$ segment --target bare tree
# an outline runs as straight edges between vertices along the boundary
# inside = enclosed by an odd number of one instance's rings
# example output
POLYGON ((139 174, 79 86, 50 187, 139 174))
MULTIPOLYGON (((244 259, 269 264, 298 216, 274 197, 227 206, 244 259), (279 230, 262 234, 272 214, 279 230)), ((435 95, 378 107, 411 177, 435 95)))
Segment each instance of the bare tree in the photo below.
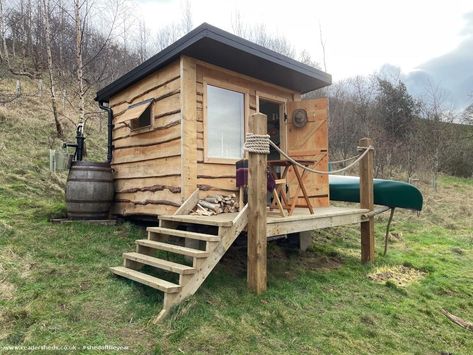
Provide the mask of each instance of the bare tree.
POLYGON ((34 57, 33 56, 33 45, 32 32, 33 22, 32 5, 31 0, 27 0, 26 7, 25 11, 26 11, 25 33, 26 41, 25 46, 26 44, 28 56, 30 58, 34 57))
MULTIPOLYGON (((473 124, 473 103, 472 103, 466 107, 462 113, 461 118, 463 123, 468 124, 473 124)), ((469 96, 473 99, 473 94, 472 92, 469 96)))
POLYGON ((156 33, 155 40, 155 47, 157 51, 160 51, 167 47, 178 39, 181 35, 181 27, 175 24, 171 24, 164 27, 156 33))
POLYGON ((138 45, 138 54, 140 62, 141 62, 145 61, 148 57, 148 39, 149 35, 148 30, 144 21, 142 20, 140 21, 139 21, 137 47, 138 45))
POLYGON ((327 71, 326 58, 326 38, 324 38, 322 30, 322 26, 319 20, 319 32, 320 36, 319 36, 321 48, 322 50, 322 55, 324 71, 326 72, 327 71))
POLYGON ((184 7, 182 13, 182 25, 181 25, 184 32, 186 33, 190 32, 193 28, 193 24, 192 13, 191 4, 189 0, 185 0, 184 7))
POLYGON ((351 87, 352 83, 348 80, 344 80, 336 83, 328 89, 328 96, 330 97, 329 133, 330 151, 333 160, 348 158, 356 153, 353 149, 356 145, 361 135, 360 130, 360 126, 356 122, 356 118, 353 113, 355 109, 355 104, 351 87))
POLYGON ((232 31, 237 35, 274 51, 292 58, 296 58, 296 52, 288 40, 283 36, 271 33, 267 30, 266 25, 262 23, 250 26, 251 25, 245 25, 242 21, 239 12, 236 12, 232 17, 232 31))
POLYGON ((302 50, 299 57, 299 61, 315 68, 320 68, 320 67, 319 63, 315 61, 307 50, 302 50))
POLYGON ((232 14, 231 19, 231 24, 232 32, 236 35, 241 37, 245 37, 246 32, 247 32, 244 24, 241 18, 241 15, 239 11, 236 11, 232 14))
POLYGON ((158 52, 169 46, 181 37, 189 32, 193 29, 193 22, 191 8, 191 4, 188 0, 184 2, 181 20, 175 23, 170 24, 161 28, 155 35, 154 48, 152 49, 158 52))
POLYGON ((448 147, 451 142, 448 136, 450 127, 445 124, 447 121, 451 123, 454 119, 453 111, 447 103, 447 93, 439 86, 429 81, 426 87, 423 108, 423 118, 429 122, 425 127, 425 138, 427 141, 426 147, 428 147, 425 152, 429 159, 431 165, 432 179, 432 184, 435 189, 437 188, 437 179, 441 169, 442 158, 447 157, 443 154, 448 150, 448 147))
POLYGON ((60 71, 61 77, 65 77, 64 62, 64 58, 65 36, 65 24, 66 20, 65 18, 66 14, 63 2, 63 0, 58 0, 58 4, 60 17, 59 20, 59 32, 58 55, 58 60, 60 71))
POLYGON ((42 0, 42 10, 43 20, 45 24, 45 37, 47 57, 48 67, 48 71, 50 82, 51 105, 55 124, 57 136, 60 138, 63 138, 63 128, 59 119, 58 115, 56 98, 55 89, 54 70, 52 53, 51 46, 51 32, 49 15, 51 10, 49 0, 42 0))
POLYGON ((6 29, 5 27, 6 17, 3 5, 3 0, 0 0, 0 30, 1 44, 2 48, 0 48, 0 58, 3 60, 8 61, 8 49, 6 41, 6 29))
POLYGON ((16 11, 10 10, 8 15, 7 15, 2 1, 0 1, 0 22, 3 49, 2 59, 6 62, 9 71, 15 75, 28 77, 32 79, 39 77, 39 73, 34 71, 26 70, 24 66, 24 58, 26 54, 24 50, 21 60, 21 69, 15 68, 15 64, 10 57, 7 41, 7 29, 6 27, 8 19, 10 30, 10 35, 13 58, 15 60, 16 52, 15 44, 17 37, 20 42, 22 48, 25 48, 25 39, 23 35, 25 33, 24 26, 24 17, 26 17, 24 12, 23 1, 20 1, 20 9, 16 11))
POLYGON ((78 104, 79 112, 79 118, 81 122, 85 122, 85 114, 84 91, 84 87, 82 51, 83 39, 83 19, 81 15, 81 9, 83 5, 87 6, 87 0, 85 0, 81 5, 80 0, 74 0, 74 10, 75 32, 75 46, 76 68, 76 74, 77 86, 79 105, 78 104))

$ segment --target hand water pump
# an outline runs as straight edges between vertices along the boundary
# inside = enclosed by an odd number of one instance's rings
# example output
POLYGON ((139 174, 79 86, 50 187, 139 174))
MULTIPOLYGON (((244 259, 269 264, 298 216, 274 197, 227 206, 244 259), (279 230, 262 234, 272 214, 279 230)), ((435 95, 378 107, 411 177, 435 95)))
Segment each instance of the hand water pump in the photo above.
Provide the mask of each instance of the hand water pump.
POLYGON ((82 161, 85 154, 85 142, 84 129, 85 123, 81 122, 79 122, 76 129, 76 143, 64 143, 63 146, 64 148, 71 147, 75 148, 75 152, 73 156, 72 161, 82 161))

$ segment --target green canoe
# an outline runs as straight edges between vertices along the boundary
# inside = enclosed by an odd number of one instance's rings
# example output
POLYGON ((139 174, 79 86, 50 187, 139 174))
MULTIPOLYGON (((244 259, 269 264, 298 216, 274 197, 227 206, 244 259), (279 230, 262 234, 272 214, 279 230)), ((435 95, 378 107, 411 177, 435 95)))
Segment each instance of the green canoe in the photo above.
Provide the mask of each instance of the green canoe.
MULTIPOLYGON (((374 204, 379 205, 421 211, 423 204, 423 197, 420 191, 413 185, 403 182, 391 180, 378 179, 374 179, 374 204)), ((348 176, 329 175, 330 199, 335 201, 360 202, 359 183, 359 177, 348 176)))

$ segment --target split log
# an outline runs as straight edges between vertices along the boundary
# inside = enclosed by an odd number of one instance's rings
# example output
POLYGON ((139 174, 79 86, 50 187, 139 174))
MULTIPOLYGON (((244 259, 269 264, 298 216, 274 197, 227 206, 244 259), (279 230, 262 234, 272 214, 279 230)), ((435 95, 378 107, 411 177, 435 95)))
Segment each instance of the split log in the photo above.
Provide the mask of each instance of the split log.
POLYGON ((208 196, 205 198, 200 200, 194 209, 190 214, 197 215, 213 215, 223 213, 233 213, 238 211, 238 207, 239 205, 236 200, 236 196, 237 195, 233 194, 228 196, 217 195, 213 196, 208 196))
POLYGON ((208 196, 210 197, 206 197, 204 200, 210 203, 214 204, 218 204, 219 202, 219 201, 216 197, 208 196))
POLYGON ((200 200, 199 203, 201 206, 212 210, 213 211, 217 213, 220 209, 220 206, 217 202, 216 204, 208 202, 209 201, 204 200, 200 200))
POLYGON ((212 213, 208 211, 203 207, 199 204, 197 204, 198 211, 197 209, 196 213, 200 215, 204 215, 208 216, 212 215, 212 213))

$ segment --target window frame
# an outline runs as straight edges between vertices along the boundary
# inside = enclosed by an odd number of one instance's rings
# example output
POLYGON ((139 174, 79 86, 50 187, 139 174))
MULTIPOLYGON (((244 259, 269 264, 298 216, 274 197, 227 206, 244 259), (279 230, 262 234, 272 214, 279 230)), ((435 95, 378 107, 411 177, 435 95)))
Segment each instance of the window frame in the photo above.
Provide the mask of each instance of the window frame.
POLYGON ((243 113, 243 136, 245 136, 248 128, 249 102, 249 90, 243 87, 219 80, 207 77, 204 77, 203 82, 203 122, 204 154, 204 162, 207 163, 228 164, 232 164, 245 157, 245 152, 241 158, 230 158, 208 157, 208 94, 207 90, 209 85, 218 88, 236 92, 242 94, 244 100, 243 104, 244 108, 243 113))
POLYGON ((133 120, 130 120, 128 126, 130 133, 130 135, 134 135, 148 132, 149 131, 153 130, 154 126, 154 105, 155 103, 154 98, 149 98, 141 101, 139 102, 150 101, 149 107, 142 113, 149 109, 150 111, 150 124, 145 126, 134 128, 132 126, 132 121, 140 119, 139 118, 139 117, 133 120))

